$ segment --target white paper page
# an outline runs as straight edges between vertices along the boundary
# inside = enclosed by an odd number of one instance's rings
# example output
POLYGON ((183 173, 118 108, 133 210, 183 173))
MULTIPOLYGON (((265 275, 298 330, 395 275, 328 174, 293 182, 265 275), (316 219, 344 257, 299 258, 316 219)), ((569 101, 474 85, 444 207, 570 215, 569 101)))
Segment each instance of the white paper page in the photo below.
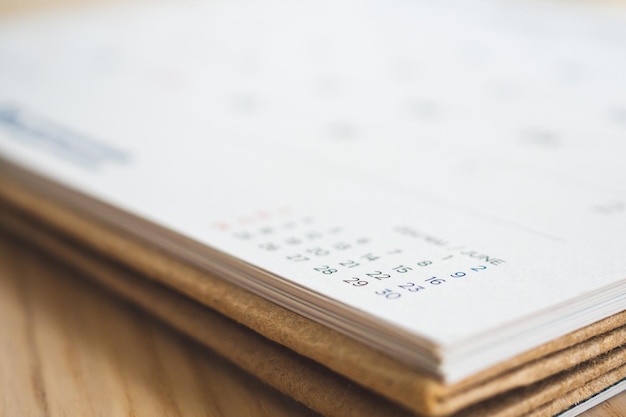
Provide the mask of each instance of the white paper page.
POLYGON ((0 27, 0 151, 2 155, 73 188, 243 260, 300 287, 433 342, 444 350, 461 342, 614 286, 623 300, 626 281, 626 30, 624 12, 516 2, 439 4, 435 2, 282 2, 211 1, 148 4, 5 21, 0 27))

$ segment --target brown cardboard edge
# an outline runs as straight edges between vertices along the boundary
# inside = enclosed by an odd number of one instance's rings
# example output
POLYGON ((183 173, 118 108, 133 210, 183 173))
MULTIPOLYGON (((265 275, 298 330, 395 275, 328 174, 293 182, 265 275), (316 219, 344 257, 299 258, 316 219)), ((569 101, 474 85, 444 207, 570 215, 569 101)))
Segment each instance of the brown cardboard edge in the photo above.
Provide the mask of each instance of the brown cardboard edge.
MULTIPOLYGON (((493 385, 496 384, 513 389, 526 386, 535 383, 553 375, 555 370, 572 369, 578 367, 583 363, 594 360, 604 354, 624 345, 626 338, 626 326, 621 326, 571 346, 537 359, 503 374, 491 380, 491 383, 473 386, 468 390, 453 394, 446 398, 448 409, 455 410, 472 403, 474 398, 487 398, 494 395, 493 385)), ((626 362, 626 357, 622 360, 626 362)))
POLYGON ((235 286, 181 263, 154 249, 96 221, 86 218, 38 193, 14 178, 4 176, 0 181, 0 196, 14 206, 116 260, 215 309, 271 339, 323 364, 366 387, 389 397, 414 410, 429 414, 445 414, 482 400, 494 394, 541 379, 563 369, 558 360, 554 360, 555 369, 536 365, 536 373, 527 373, 523 366, 536 359, 578 343, 626 322, 626 313, 618 314, 533 350, 458 384, 447 386, 434 378, 409 368, 403 364, 332 330, 299 316, 235 286), (509 378, 500 378, 504 372, 509 372, 509 378))
POLYGON ((626 373, 626 366, 623 366, 610 372, 603 376, 593 380, 583 386, 541 406, 522 417, 535 417, 554 416, 567 410, 573 406, 585 401, 598 394, 617 383, 623 380, 626 373))
POLYGON ((503 395, 498 396, 459 412, 455 417, 481 417, 487 415, 491 417, 517 417, 529 414, 550 415, 555 414, 542 414, 537 410, 551 410, 555 408, 549 404, 556 402, 567 408, 620 381, 626 377, 626 348, 621 346, 575 367, 528 386, 514 390, 503 395), (602 388, 589 393, 589 386, 598 380, 605 381, 602 388), (561 398, 574 398, 573 402, 564 402, 561 398))
MULTIPOLYGON (((62 237, 30 224, 22 218, 3 214, 0 225, 14 234, 56 256, 96 281, 155 315, 162 320, 211 348, 237 365, 313 409, 326 415, 336 417, 348 417, 364 415, 397 416, 410 416, 409 412, 359 387, 342 377, 306 358, 302 357, 217 313, 156 283, 137 277, 136 273, 75 245, 62 237)), ((457 413, 457 417, 475 417, 487 415, 495 417, 521 417, 530 412, 533 417, 553 415, 556 407, 561 407, 557 412, 591 396, 625 377, 626 373, 626 349, 618 348, 577 367, 526 388, 502 395, 457 413)))

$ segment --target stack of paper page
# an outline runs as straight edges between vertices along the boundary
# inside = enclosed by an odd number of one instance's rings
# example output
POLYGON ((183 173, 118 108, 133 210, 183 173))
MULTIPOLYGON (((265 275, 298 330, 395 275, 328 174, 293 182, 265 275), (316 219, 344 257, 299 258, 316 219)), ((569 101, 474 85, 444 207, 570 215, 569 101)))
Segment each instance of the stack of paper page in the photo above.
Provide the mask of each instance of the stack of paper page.
POLYGON ((529 416, 570 415, 599 400, 626 389, 626 139, 626 7, 516 1, 405 2, 396 0, 359 2, 215 1, 153 2, 51 12, 2 22, 0 31, 0 225, 28 237, 319 412, 338 416, 357 415, 369 410, 395 414, 529 416))

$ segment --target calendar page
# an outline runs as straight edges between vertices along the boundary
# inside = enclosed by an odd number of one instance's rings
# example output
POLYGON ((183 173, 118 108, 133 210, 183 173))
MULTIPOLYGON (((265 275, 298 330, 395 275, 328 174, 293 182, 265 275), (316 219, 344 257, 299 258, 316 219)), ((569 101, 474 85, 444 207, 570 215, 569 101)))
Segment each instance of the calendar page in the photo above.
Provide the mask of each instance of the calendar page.
POLYGON ((625 308, 626 289, 626 12, 614 6, 558 2, 408 2, 396 0, 356 2, 218 1, 155 2, 51 13, 0 22, 0 152, 2 157, 98 201, 113 205, 119 212, 107 219, 216 271, 229 280, 404 359, 455 380, 625 308), (127 213, 158 225, 158 237, 132 223, 127 213), (195 245, 167 245, 169 234, 184 237, 195 245))

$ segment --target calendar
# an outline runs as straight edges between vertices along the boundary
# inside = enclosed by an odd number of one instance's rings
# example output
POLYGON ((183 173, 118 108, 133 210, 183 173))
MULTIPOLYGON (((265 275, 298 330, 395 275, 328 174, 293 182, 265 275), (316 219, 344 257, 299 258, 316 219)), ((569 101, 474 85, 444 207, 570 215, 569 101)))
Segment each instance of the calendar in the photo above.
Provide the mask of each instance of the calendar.
POLYGON ((75 192, 70 203, 83 210, 107 205, 105 220, 247 289, 454 382, 530 348, 622 310, 626 302, 626 10, 602 4, 512 1, 446 2, 415 1, 277 2, 156 2, 25 17, 0 24, 0 156, 75 192), (528 336, 511 344, 510 337, 528 336))

